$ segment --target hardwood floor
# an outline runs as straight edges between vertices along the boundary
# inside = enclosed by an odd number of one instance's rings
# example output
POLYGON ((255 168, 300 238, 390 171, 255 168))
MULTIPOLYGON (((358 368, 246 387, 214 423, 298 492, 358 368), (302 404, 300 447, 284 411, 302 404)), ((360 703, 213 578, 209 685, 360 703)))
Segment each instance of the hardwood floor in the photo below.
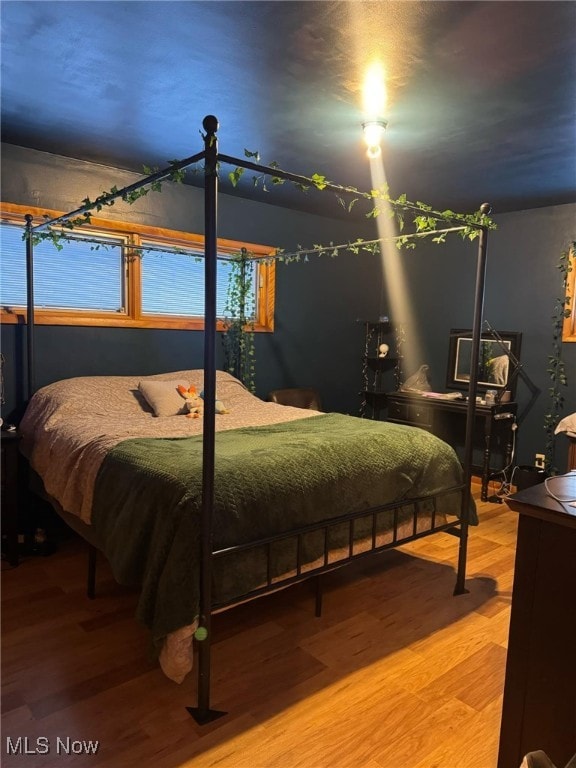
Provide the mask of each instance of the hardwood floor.
POLYGON ((0 762, 4 768, 70 766, 102 768, 209 768, 495 768, 497 754, 515 548, 517 516, 505 506, 478 502, 480 525, 471 529, 466 595, 453 596, 457 540, 443 533, 327 576, 322 618, 315 618, 311 585, 304 584, 218 615, 214 621, 215 636, 212 705, 229 713, 207 726, 198 726, 184 707, 194 705, 195 673, 180 686, 164 677, 149 654, 148 634, 133 618, 136 594, 115 584, 104 561, 99 562, 97 596, 93 602, 84 597, 86 557, 82 542, 69 538, 53 556, 26 559, 16 568, 2 572, 2 737, 0 762))

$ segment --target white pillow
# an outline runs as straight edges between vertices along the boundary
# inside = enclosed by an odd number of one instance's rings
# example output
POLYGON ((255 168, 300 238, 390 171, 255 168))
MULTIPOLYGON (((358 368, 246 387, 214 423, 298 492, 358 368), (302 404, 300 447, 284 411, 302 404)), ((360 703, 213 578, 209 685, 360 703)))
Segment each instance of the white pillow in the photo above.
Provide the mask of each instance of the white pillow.
POLYGON ((146 381, 141 381, 137 387, 153 411, 155 416, 171 416, 183 414, 187 412, 185 408, 185 400, 179 393, 177 389, 178 385, 184 385, 188 390, 189 384, 180 380, 150 380, 146 381))

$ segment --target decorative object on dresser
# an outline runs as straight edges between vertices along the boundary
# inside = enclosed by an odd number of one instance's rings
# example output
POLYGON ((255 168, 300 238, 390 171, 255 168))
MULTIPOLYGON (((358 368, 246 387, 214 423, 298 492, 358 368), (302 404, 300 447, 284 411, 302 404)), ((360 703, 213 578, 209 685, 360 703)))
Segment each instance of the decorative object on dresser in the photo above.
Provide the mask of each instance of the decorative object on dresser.
MULTIPOLYGON (((499 421, 508 418, 512 419, 509 426, 513 430, 512 439, 513 450, 509 462, 498 473, 503 481, 497 494, 490 497, 490 501, 501 502, 504 491, 509 493, 513 483, 515 469, 512 464, 516 440, 515 430, 520 427, 541 392, 525 370, 520 360, 522 333, 514 331, 498 331, 492 327, 488 321, 484 319, 483 326, 486 330, 480 335, 478 355, 477 378, 476 382, 478 395, 476 399, 477 406, 490 405, 492 400, 498 405, 506 406, 501 412, 495 412, 494 419, 499 421), (517 385, 520 380, 529 394, 528 401, 523 397, 521 407, 517 395, 517 385)), ((447 388, 465 391, 470 380, 470 358, 473 342, 470 330, 452 329, 450 333, 447 375, 447 388)), ((505 438, 506 445, 510 442, 505 438)), ((505 449, 504 456, 509 452, 505 449)))
MULTIPOLYGON (((497 332, 492 329, 481 334, 477 384, 479 393, 484 394, 488 389, 497 391, 497 402, 505 400, 505 393, 510 392, 510 399, 515 399, 515 390, 522 335, 521 333, 505 331, 497 332)), ((450 329, 449 356, 447 375, 447 388, 452 389, 467 390, 471 375, 472 331, 464 329, 450 329)))
POLYGON ((422 364, 417 371, 406 379, 406 381, 401 384, 400 391, 407 392, 417 392, 419 393, 432 391, 428 375, 428 371, 430 370, 430 366, 426 364, 422 364))

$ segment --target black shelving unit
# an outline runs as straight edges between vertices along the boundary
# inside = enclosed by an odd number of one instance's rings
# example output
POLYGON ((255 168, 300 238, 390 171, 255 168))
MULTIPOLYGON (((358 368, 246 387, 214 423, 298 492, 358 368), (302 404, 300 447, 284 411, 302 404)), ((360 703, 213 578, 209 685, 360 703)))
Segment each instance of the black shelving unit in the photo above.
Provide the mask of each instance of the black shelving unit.
POLYGON ((382 318, 374 321, 368 320, 358 320, 364 325, 365 335, 365 342, 362 366, 363 383, 361 393, 360 417, 379 419, 386 406, 386 393, 398 388, 400 381, 401 356, 400 351, 401 344, 400 329, 387 318, 382 318), (380 349, 381 344, 387 344, 389 348, 385 356, 380 356, 380 349), (395 386, 391 386, 394 379, 395 386))

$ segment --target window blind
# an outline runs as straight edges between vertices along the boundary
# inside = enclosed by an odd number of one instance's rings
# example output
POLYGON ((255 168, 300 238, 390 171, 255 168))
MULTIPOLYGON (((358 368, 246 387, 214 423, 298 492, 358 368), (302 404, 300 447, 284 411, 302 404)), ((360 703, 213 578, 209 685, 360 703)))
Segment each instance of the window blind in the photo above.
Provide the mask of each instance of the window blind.
MULTIPOLYGON (((119 239, 116 243, 106 237, 106 243, 91 235, 90 239, 74 236, 74 240, 61 240, 61 251, 51 241, 43 240, 34 246, 34 303, 37 308, 90 310, 120 312, 124 309, 122 255, 123 241, 119 239)), ((4 306, 26 306, 26 249, 23 237, 24 227, 12 224, 2 223, 0 230, 0 303, 4 306)))
MULTIPOLYGON (((204 315, 205 288, 204 255, 200 252, 176 252, 171 249, 162 249, 156 248, 149 250, 144 246, 142 253, 142 314, 158 314, 200 316, 204 315)), ((231 271, 231 264, 228 258, 222 256, 217 259, 216 313, 218 317, 223 317, 225 312, 228 284, 231 271)), ((255 289, 255 277, 253 277, 252 293, 255 289)), ((252 264, 253 276, 257 273, 255 268, 252 264)))
MULTIPOLYGON (((119 313, 125 311, 126 283, 123 270, 124 248, 128 246, 127 238, 91 232, 85 235, 75 233, 60 241, 60 250, 50 240, 43 240, 34 246, 34 306, 39 309, 84 310, 119 313)), ((143 239, 137 251, 141 260, 140 310, 142 315, 204 317, 204 251, 168 247, 143 239)), ((24 226, 3 222, 0 226, 0 305, 7 307, 26 306, 26 250, 23 238, 24 226)), ((232 263, 227 255, 219 255, 217 263, 217 292, 216 309, 218 317, 224 317, 232 263)), ((257 268, 254 263, 249 267, 252 271, 251 297, 246 306, 252 308, 257 294, 257 268)))

